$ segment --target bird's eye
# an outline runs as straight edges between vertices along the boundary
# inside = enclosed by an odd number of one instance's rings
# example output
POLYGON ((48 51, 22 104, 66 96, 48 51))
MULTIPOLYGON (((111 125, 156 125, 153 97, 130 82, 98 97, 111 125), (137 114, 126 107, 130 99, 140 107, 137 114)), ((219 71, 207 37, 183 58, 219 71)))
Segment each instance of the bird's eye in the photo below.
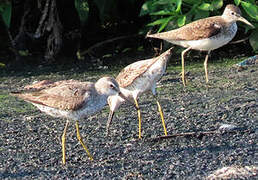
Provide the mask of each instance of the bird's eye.
POLYGON ((235 13, 233 12, 231 12, 231 15, 235 15, 235 13))
POLYGON ((115 86, 112 84, 110 84, 110 88, 115 89, 115 86))

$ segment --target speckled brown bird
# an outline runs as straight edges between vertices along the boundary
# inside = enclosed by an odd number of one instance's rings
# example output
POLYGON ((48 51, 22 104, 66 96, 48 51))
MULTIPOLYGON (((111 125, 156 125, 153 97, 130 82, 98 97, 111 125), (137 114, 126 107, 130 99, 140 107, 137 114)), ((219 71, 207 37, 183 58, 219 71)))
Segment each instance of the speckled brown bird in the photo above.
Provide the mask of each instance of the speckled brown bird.
MULTIPOLYGON (((162 77, 165 72, 167 63, 172 53, 172 48, 169 49, 157 57, 145 60, 141 60, 133 63, 125 67, 118 75, 116 79, 119 84, 122 93, 125 95, 127 99, 131 99, 131 102, 134 101, 137 109, 138 114, 139 126, 139 138, 141 138, 141 115, 137 99, 142 94, 146 92, 151 91, 153 95, 156 100, 161 118, 162 123, 164 130, 165 135, 167 135, 167 132, 162 109, 157 97, 156 92, 156 84, 162 77)), ((107 134, 115 111, 125 102, 125 99, 116 95, 114 96, 109 96, 108 100, 109 108, 110 106, 110 111, 107 123, 107 134)))
POLYGON ((226 6, 222 16, 216 16, 198 20, 188 24, 180 28, 173 30, 165 32, 154 34, 147 34, 146 37, 162 39, 174 44, 187 48, 181 53, 182 63, 182 79, 184 86, 186 85, 185 81, 184 60, 184 56, 186 52, 192 49, 203 51, 207 51, 207 54, 205 58, 204 65, 205 70, 206 82, 208 82, 208 72, 207 67, 208 57, 211 51, 220 47, 226 44, 233 39, 236 34, 237 30, 237 26, 236 21, 241 21, 252 27, 254 27, 253 25, 241 16, 241 12, 239 8, 234 5, 230 4, 226 6))
POLYGON ((121 92, 118 84, 116 80, 112 78, 108 77, 103 77, 95 83, 89 82, 82 82, 74 80, 67 80, 55 82, 50 81, 46 80, 41 81, 32 85, 27 86, 24 88, 31 91, 27 92, 14 92, 10 94, 31 103, 43 112, 51 116, 56 117, 62 117, 67 119, 67 120, 62 137, 62 155, 63 153, 62 161, 64 165, 66 162, 65 153, 65 149, 66 133, 68 125, 71 120, 75 124, 77 132, 77 137, 79 141, 87 153, 91 160, 93 160, 93 158, 83 141, 80 134, 78 121, 84 118, 101 110, 107 103, 107 97, 113 95, 117 95, 126 100, 127 99, 121 92))

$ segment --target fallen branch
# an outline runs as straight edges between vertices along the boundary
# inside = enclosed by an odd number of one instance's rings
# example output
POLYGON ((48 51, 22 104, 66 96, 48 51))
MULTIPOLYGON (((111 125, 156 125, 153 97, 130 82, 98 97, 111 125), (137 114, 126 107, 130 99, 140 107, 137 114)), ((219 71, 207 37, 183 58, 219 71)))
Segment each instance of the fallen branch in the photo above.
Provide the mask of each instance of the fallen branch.
POLYGON ((204 136, 210 135, 214 135, 214 134, 218 135, 222 135, 226 133, 245 133, 247 132, 252 133, 256 131, 254 130, 253 130, 245 128, 236 128, 236 129, 228 131, 213 130, 211 131, 195 132, 193 132, 179 133, 166 136, 162 136, 148 139, 147 141, 158 141, 162 140, 169 139, 177 137, 196 137, 200 139, 204 136))
POLYGON ((247 40, 248 40, 249 37, 246 37, 246 38, 235 41, 230 42, 229 44, 236 44, 241 43, 247 40))
POLYGON ((81 57, 82 56, 91 52, 92 50, 105 44, 119 40, 126 39, 139 36, 143 36, 142 35, 136 34, 133 35, 121 36, 110 39, 97 43, 90 47, 86 50, 80 53, 81 57))

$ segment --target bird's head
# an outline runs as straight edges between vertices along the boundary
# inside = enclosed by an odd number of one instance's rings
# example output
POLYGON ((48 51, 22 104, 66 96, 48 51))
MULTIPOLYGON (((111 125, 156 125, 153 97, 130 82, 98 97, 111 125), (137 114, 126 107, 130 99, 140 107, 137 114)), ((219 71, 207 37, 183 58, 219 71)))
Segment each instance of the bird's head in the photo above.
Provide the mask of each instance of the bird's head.
POLYGON ((104 77, 100 79, 96 82, 95 86, 98 92, 100 92, 102 94, 109 96, 116 95, 121 93, 120 90, 119 85, 115 79, 110 77, 104 77))
POLYGON ((241 10, 236 6, 232 4, 228 4, 230 5, 227 5, 224 11, 222 16, 225 20, 233 22, 240 21, 252 27, 253 28, 255 27, 248 21, 244 18, 242 16, 241 10))
POLYGON ((123 99, 133 104, 135 103, 128 97, 124 95, 121 91, 118 83, 114 78, 108 77, 103 77, 96 82, 95 87, 99 93, 103 94, 107 96, 112 96, 117 95, 121 97, 123 99))

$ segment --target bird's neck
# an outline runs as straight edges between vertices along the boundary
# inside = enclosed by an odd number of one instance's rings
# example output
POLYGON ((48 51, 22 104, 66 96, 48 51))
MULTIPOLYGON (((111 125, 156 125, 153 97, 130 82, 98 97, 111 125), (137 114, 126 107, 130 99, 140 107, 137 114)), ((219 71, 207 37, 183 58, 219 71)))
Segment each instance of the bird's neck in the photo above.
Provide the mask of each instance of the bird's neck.
POLYGON ((96 91, 99 95, 104 96, 106 95, 107 96, 105 92, 105 90, 102 86, 101 84, 95 83, 94 86, 96 91))
POLYGON ((226 15, 222 15, 223 20, 226 22, 227 26, 231 26, 232 24, 236 23, 236 20, 233 20, 226 15))
POLYGON ((123 95, 127 98, 129 99, 133 99, 133 97, 132 92, 124 88, 120 87, 120 90, 123 95))

